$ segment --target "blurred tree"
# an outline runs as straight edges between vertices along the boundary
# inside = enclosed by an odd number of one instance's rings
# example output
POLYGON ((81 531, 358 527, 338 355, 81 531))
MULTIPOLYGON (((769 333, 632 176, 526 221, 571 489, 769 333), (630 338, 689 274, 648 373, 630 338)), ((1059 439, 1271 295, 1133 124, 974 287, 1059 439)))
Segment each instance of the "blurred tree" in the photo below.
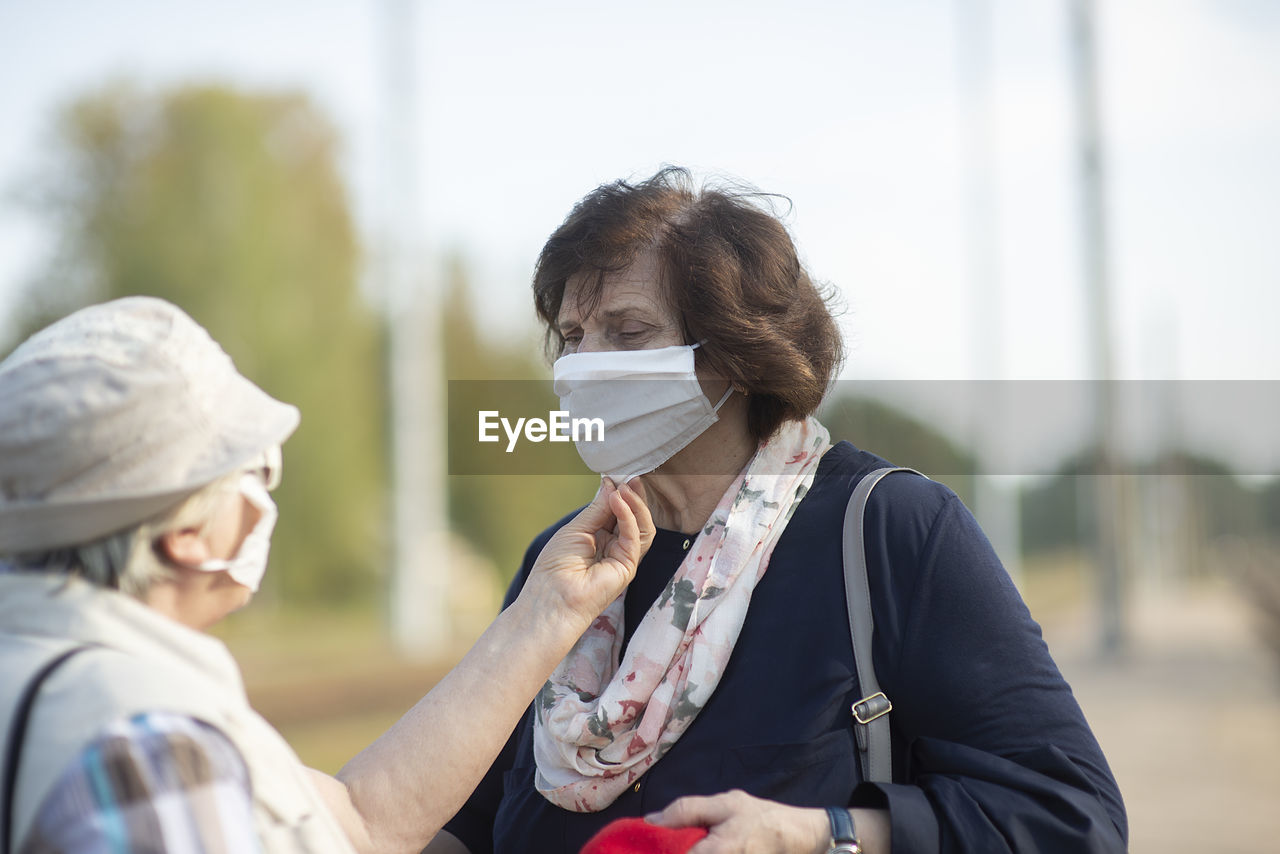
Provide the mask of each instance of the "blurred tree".
POLYGON ((1062 549, 1083 549, 1091 533, 1082 527, 1085 523, 1079 509, 1080 497, 1079 473, 1064 468, 1064 471, 1032 486, 1023 488, 1020 496, 1022 544, 1024 554, 1030 555, 1062 549))
POLYGON ((1274 478, 1260 490, 1260 496, 1264 526, 1272 537, 1280 538, 1280 478, 1274 478))
POLYGON ((954 443, 940 432, 890 404, 867 397, 841 395, 825 400, 817 416, 829 430, 833 442, 846 440, 897 465, 911 467, 950 487, 967 503, 972 504, 974 460, 972 454, 954 443))
POLYGON ((1211 458, 1189 452, 1170 453, 1150 467, 1144 474, 1158 477, 1169 471, 1180 472, 1189 485, 1193 515, 1201 536, 1207 540, 1233 536, 1251 537, 1265 532, 1265 509, 1264 496, 1238 479, 1227 465, 1211 458))
MULTIPOLYGON (((1273 499, 1270 487, 1255 490, 1243 483, 1225 464, 1204 456, 1183 451, 1168 453, 1132 473, 1147 481, 1178 478, 1182 481, 1188 503, 1187 516, 1180 524, 1190 528, 1185 532, 1197 545, 1224 537, 1248 537, 1274 535, 1277 528, 1275 520, 1268 518, 1268 501, 1273 499)), ((1080 478, 1092 476, 1097 467, 1097 450, 1086 450, 1064 462, 1053 476, 1025 489, 1022 494, 1023 546, 1028 554, 1057 549, 1083 547, 1092 535, 1078 509, 1080 478)))
POLYGON ((153 95, 119 83, 75 101, 59 116, 48 168, 30 189, 29 198, 52 218, 61 238, 56 255, 22 300, 26 332, 83 304, 133 294, 155 295, 178 304, 209 329, 247 377, 303 411, 303 423, 285 451, 287 473, 277 496, 283 511, 263 592, 292 600, 373 600, 377 570, 384 563, 383 332, 357 291, 359 255, 347 197, 336 167, 338 140, 335 130, 304 95, 250 94, 214 86, 192 86, 153 95))

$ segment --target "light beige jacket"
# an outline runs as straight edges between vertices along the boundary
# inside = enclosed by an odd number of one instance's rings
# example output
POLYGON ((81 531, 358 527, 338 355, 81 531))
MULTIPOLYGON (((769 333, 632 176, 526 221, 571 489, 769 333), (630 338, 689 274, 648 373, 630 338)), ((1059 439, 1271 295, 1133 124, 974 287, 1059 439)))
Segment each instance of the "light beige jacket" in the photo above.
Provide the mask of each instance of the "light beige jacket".
POLYGON ((265 852, 288 854, 352 854, 353 848, 312 784, 301 762, 277 731, 249 706, 237 664, 221 641, 170 620, 132 598, 76 579, 7 572, 0 574, 0 735, 8 732, 21 689, 41 665, 72 645, 91 643, 102 646, 74 656, 50 677, 41 691, 29 721, 14 805, 15 841, 23 841, 43 801, 65 769, 108 723, 140 713, 160 711, 184 714, 214 726, 228 737, 245 760, 252 789, 254 823, 265 852))

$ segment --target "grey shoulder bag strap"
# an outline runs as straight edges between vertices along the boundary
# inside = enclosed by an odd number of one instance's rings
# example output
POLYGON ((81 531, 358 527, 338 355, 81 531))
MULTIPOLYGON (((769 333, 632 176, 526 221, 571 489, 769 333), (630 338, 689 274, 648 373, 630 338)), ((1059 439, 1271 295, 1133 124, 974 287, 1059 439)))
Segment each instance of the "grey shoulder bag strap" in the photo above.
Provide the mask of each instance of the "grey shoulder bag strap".
POLYGON ((26 728, 36 697, 45 681, 63 664, 72 657, 94 645, 87 644, 74 646, 56 655, 41 667, 24 687, 15 710, 6 739, 3 774, 3 813, 0 819, 0 828, 3 832, 0 842, 0 852, 8 854, 17 841, 11 838, 15 830, 13 826, 13 811, 16 798, 16 784, 26 728))
POLYGON ((860 699, 851 706, 863 780, 870 782, 891 782, 892 770, 889 719, 892 703, 880 688, 874 670, 872 647, 874 624, 868 581, 863 528, 865 511, 871 491, 884 476, 894 472, 920 473, 912 469, 886 467, 870 472, 859 481, 850 498, 845 514, 843 530, 843 555, 846 595, 860 699))

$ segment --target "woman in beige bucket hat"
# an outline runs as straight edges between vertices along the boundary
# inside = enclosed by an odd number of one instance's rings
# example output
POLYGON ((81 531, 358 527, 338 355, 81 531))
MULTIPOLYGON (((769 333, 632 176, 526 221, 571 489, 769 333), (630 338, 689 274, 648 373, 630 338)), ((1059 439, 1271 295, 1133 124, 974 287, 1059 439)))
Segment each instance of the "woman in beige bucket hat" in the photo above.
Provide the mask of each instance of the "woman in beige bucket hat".
POLYGON ((1 852, 94 851, 319 852, 418 851, 467 797, 548 675, 588 626, 628 583, 655 530, 638 491, 606 483, 591 504, 546 546, 520 598, 500 615, 459 665, 393 727, 333 778, 304 767, 282 738, 248 706, 237 666, 223 645, 202 631, 249 600, 262 575, 276 510, 267 492, 279 478, 279 447, 298 425, 298 410, 271 398, 239 374, 221 348, 187 315, 163 300, 133 297, 83 309, 37 333, 0 364, 0 739, 1 852))

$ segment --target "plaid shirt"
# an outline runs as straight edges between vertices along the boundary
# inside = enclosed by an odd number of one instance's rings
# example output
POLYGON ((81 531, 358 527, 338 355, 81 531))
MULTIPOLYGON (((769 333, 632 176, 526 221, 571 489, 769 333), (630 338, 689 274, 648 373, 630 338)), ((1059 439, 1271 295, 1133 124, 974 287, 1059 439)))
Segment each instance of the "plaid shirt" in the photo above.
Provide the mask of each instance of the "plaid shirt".
POLYGON ((174 852, 178 854, 256 854, 262 850, 254 829, 248 772, 238 751, 220 731, 188 717, 167 713, 149 713, 112 723, 62 775, 41 806, 20 854, 131 854, 135 852, 174 852))

